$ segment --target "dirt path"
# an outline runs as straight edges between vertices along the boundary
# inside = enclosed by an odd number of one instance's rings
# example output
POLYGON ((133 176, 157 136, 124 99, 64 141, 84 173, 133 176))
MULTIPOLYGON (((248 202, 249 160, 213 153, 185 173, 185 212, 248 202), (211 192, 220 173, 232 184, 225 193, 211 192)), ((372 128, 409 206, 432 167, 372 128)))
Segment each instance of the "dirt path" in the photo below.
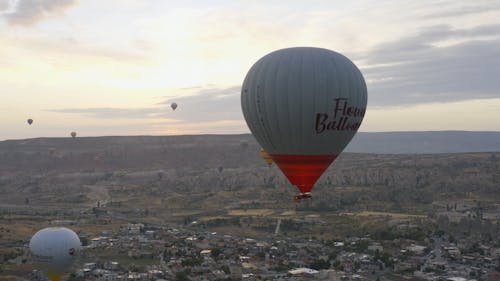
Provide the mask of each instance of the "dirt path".
POLYGON ((89 187, 90 191, 87 195, 87 196, 90 200, 90 206, 93 207, 97 206, 97 202, 99 202, 101 207, 103 207, 109 202, 111 198, 109 194, 109 190, 108 190, 107 186, 101 185, 89 185, 85 187, 89 187))

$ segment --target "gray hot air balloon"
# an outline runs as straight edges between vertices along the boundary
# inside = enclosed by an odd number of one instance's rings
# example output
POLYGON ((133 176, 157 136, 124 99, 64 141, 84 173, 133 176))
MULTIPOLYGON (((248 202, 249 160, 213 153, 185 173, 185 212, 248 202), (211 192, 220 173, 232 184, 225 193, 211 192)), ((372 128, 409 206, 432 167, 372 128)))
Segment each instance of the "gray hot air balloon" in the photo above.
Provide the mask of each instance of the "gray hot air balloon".
POLYGON ((306 47, 298 47, 279 50, 266 55, 254 64, 249 71, 242 86, 241 100, 242 110, 248 126, 257 140, 287 177, 292 184, 297 186, 301 192, 300 198, 308 197, 315 182, 342 151, 356 133, 364 117, 367 103, 367 88, 361 72, 348 58, 336 52, 326 49, 306 47))
POLYGON ((175 111, 178 106, 177 103, 173 102, 175 103, 171 103, 171 107, 173 111, 174 110, 175 111))
POLYGON ((74 261, 77 254, 82 246, 79 238, 75 232, 67 228, 61 227, 50 227, 39 231, 30 239, 29 247, 33 260, 38 269, 44 272, 50 280, 55 281, 60 280, 60 276, 65 272, 74 261))
POLYGON ((27 122, 30 126, 33 122, 33 119, 29 118, 31 119, 27 119, 27 122))

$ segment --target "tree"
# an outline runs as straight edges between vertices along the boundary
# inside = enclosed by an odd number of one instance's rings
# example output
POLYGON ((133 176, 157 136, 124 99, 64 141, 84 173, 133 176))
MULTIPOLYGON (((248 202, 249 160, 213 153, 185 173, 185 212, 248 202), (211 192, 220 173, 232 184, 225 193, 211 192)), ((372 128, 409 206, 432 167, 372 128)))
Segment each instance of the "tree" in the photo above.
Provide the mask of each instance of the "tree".
POLYGON ((183 267, 190 267, 197 266, 201 265, 203 261, 202 259, 194 258, 190 258, 186 259, 183 259, 181 263, 183 267))
POLYGON ((336 270, 344 270, 344 266, 342 265, 340 261, 336 260, 333 265, 336 270))
POLYGON ((68 281, 84 281, 84 278, 82 277, 77 277, 75 273, 71 273, 68 279, 68 281))
POLYGON ((227 265, 223 265, 222 267, 221 265, 221 270, 225 272, 223 273, 230 274, 230 269, 227 265))
POLYGON ((185 271, 181 271, 176 273, 176 280, 179 281, 190 281, 190 279, 185 271))
POLYGON ((221 251, 219 248, 215 248, 211 250, 211 256, 216 259, 219 255, 220 255, 221 251))
POLYGON ((330 263, 322 259, 319 259, 315 260, 309 265, 310 267, 311 268, 317 270, 328 269, 330 267, 330 263))

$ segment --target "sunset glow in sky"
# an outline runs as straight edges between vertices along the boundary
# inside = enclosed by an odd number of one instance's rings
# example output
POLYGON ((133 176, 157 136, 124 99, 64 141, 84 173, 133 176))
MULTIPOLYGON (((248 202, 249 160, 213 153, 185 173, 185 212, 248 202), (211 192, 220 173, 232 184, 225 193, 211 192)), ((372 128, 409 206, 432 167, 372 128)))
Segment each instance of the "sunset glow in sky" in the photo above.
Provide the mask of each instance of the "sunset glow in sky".
POLYGON ((500 1, 351 1, 280 1, 242 1, 84 0, 0 0, 0 140, 39 137, 68 137, 70 131, 78 131, 79 136, 130 135, 214 134, 249 133, 240 108, 240 87, 248 69, 262 56, 277 49, 296 46, 314 46, 338 51, 353 60, 364 74, 368 87, 368 108, 361 131, 479 130, 500 130, 500 1), (174 113, 168 105, 174 101, 180 105, 174 113), (32 126, 25 124, 28 117, 35 120, 32 126))

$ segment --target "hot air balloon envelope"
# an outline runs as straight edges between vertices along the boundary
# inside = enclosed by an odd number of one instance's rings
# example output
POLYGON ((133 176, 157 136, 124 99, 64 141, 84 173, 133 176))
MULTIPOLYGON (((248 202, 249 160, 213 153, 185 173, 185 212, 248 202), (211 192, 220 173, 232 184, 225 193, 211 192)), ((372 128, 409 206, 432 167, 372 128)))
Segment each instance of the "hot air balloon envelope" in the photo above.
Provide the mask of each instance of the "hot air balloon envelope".
POLYGON ((81 248, 81 244, 77 234, 68 228, 60 227, 53 227, 43 229, 37 232, 30 240, 29 247, 33 260, 37 267, 45 273, 51 281, 59 280, 61 274, 65 272, 74 261, 77 254, 81 248))
POLYGON ((310 192, 314 184, 350 141, 360 126, 366 110, 367 92, 365 81, 360 71, 348 58, 336 52, 326 49, 306 47, 298 47, 279 50, 265 56, 255 63, 249 71, 243 83, 241 97, 242 110, 248 126, 257 140, 272 158, 293 185, 297 186, 303 194, 310 192))
POLYGON ((31 119, 27 119, 27 122, 30 126, 33 122, 33 119, 29 118, 31 119))
POLYGON ((178 105, 174 102, 174 103, 171 104, 171 108, 175 111, 178 105))

